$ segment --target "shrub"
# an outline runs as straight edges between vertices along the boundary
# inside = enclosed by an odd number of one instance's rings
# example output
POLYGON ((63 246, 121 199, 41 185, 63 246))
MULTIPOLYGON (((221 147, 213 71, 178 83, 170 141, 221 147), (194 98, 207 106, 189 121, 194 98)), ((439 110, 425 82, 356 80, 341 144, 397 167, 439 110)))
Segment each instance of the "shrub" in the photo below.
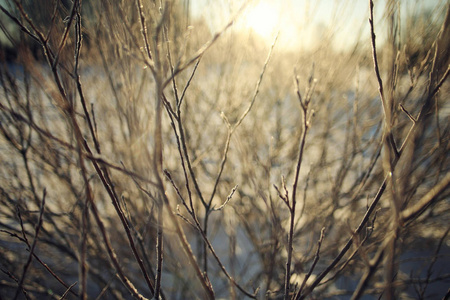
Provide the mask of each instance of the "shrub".
POLYGON ((157 299, 231 298, 306 299, 382 297, 387 299, 448 297, 448 276, 449 149, 448 94, 450 21, 448 3, 429 13, 442 23, 415 33, 428 41, 425 47, 401 38, 401 9, 389 0, 384 18, 374 23, 373 4, 370 0, 368 35, 361 34, 352 47, 337 51, 331 44, 339 27, 321 27, 327 38, 299 51, 284 48, 276 37, 270 47, 258 36, 232 24, 249 8, 245 6, 212 35, 208 18, 193 18, 189 13, 190 1, 143 1, 72 1, 40 3, 8 1, 0 6, 4 18, 2 29, 16 53, 3 56, 0 78, 0 152, 2 163, 0 186, 1 275, 0 294, 8 298, 157 299), (374 37, 379 24, 385 24, 389 33, 382 43, 374 37))

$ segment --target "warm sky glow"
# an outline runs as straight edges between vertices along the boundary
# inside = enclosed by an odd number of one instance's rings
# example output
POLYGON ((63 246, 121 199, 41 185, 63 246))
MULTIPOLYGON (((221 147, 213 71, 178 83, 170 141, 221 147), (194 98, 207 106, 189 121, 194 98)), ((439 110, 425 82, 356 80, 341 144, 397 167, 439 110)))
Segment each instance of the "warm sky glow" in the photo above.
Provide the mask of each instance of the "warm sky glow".
POLYGON ((259 35, 264 38, 268 38, 274 34, 277 29, 279 12, 277 7, 272 3, 265 2, 261 2, 254 7, 250 9, 243 21, 245 26, 251 29, 259 35))
MULTIPOLYGON (((249 4, 239 16, 232 27, 237 30, 251 30, 255 34, 261 37, 266 44, 270 44, 274 40, 275 36, 279 31, 278 45, 285 49, 301 49, 308 48, 324 41, 328 41, 329 46, 338 49, 349 49, 359 38, 365 42, 369 39, 368 6, 368 0, 225 0, 192 0, 191 11, 194 17, 203 17, 210 27, 212 32, 216 32, 222 29, 242 6, 244 2, 249 4)), ((417 5, 415 1, 402 1, 402 16, 406 15, 406 9, 416 9, 433 8, 446 2, 441 0, 426 0, 417 5)), ((375 25, 378 32, 377 37, 377 43, 382 43, 385 28, 379 27, 379 21, 383 16, 387 0, 378 0, 375 6, 375 25)))
POLYGON ((268 44, 272 43, 278 32, 279 35, 279 43, 286 45, 291 41, 295 41, 298 36, 298 28, 291 11, 288 9, 293 6, 289 3, 281 1, 265 0, 261 0, 257 1, 253 1, 246 9, 245 12, 239 20, 238 18, 237 28, 243 28, 251 31, 259 36, 268 44))

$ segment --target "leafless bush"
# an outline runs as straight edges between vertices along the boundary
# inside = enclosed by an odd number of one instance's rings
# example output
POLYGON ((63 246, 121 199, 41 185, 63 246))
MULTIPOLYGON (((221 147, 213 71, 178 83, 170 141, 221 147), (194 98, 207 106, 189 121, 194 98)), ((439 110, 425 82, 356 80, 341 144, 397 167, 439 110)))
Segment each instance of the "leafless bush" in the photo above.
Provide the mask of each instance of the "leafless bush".
POLYGON ((0 295, 13 299, 88 299, 173 299, 256 298, 278 299, 413 298, 426 299, 448 297, 449 211, 449 62, 450 26, 449 4, 441 5, 426 15, 433 22, 419 30, 403 19, 398 1, 388 1, 381 22, 375 22, 372 0, 367 11, 369 33, 343 52, 329 46, 330 38, 302 52, 282 48, 275 36, 272 45, 261 47, 261 39, 233 26, 248 7, 244 4, 219 31, 211 34, 206 19, 193 19, 188 10, 190 1, 77 1, 46 1, 42 7, 31 1, 7 1, 0 5, 3 33, 13 47, 14 62, 3 48, 0 75, 0 154, 2 163, 0 186, 1 268, 0 295), (417 31, 418 39, 404 38, 409 26, 417 31), (375 35, 387 29, 387 38, 381 44, 375 35))

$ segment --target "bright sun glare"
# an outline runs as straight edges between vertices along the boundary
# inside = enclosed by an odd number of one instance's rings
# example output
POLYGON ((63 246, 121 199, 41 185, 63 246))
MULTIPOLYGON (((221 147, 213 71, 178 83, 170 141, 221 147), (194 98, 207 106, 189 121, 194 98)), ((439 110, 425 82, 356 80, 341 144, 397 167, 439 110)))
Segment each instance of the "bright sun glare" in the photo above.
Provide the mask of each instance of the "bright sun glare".
POLYGON ((247 14, 245 21, 247 27, 251 29, 256 33, 264 38, 270 38, 274 33, 277 28, 278 22, 279 13, 277 7, 270 3, 261 1, 255 7, 251 8, 247 14))

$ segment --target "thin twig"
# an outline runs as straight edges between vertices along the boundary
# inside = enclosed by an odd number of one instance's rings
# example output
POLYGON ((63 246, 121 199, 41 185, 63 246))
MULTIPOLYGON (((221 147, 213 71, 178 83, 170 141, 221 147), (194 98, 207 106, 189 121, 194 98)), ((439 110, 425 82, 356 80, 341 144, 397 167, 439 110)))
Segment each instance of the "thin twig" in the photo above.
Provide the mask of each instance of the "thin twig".
POLYGON ((162 204, 157 206, 158 211, 157 220, 157 242, 156 246, 157 254, 156 252, 157 261, 156 265, 157 265, 156 269, 155 284, 155 289, 153 298, 156 299, 160 299, 161 289, 162 272, 163 256, 163 251, 164 247, 163 240, 163 208, 162 204))
POLYGON ((408 117, 413 123, 416 123, 417 121, 405 108, 401 103, 400 105, 399 105, 402 110, 408 117))
MULTIPOLYGON (((310 79, 309 82, 309 88, 308 88, 311 92, 308 91, 306 96, 305 101, 303 101, 297 85, 297 93, 299 100, 301 104, 302 122, 302 133, 300 139, 299 149, 296 168, 293 186, 292 189, 292 201, 290 205, 288 205, 290 209, 290 225, 288 235, 287 256, 285 276, 284 291, 284 299, 287 300, 291 297, 291 286, 290 282, 291 276, 291 269, 293 248, 293 244, 295 221, 295 216, 297 197, 297 190, 299 178, 300 170, 302 165, 307 133, 310 126, 310 123, 308 119, 309 106, 312 93, 313 85, 313 79, 310 79)), ((313 77, 313 72, 311 72, 311 78, 313 77)), ((297 77, 295 77, 297 81, 296 82, 298 83, 297 77)))
POLYGON ((306 288, 302 294, 297 294, 295 299, 297 300, 306 298, 323 279, 331 270, 333 270, 338 263, 347 252, 350 248, 353 242, 354 236, 355 234, 359 234, 364 227, 378 203, 380 199, 386 188, 386 180, 385 178, 375 197, 357 228, 339 253, 331 263, 319 274, 311 285, 306 288))
POLYGON ((139 21, 140 23, 142 36, 144 41, 145 51, 149 60, 148 66, 154 74, 155 68, 153 58, 149 44, 148 37, 146 22, 145 17, 143 11, 143 6, 141 0, 136 0, 136 2, 139 14, 139 21))
POLYGON ((172 81, 172 77, 176 76, 187 68, 193 64, 204 55, 207 50, 213 46, 216 42, 234 23, 237 17, 243 12, 245 8, 250 2, 246 1, 241 7, 235 15, 223 28, 214 34, 212 38, 201 47, 187 62, 182 65, 176 65, 174 71, 170 77, 163 82, 162 87, 166 86, 172 81))
POLYGON ((76 282, 73 283, 73 284, 69 286, 60 298, 61 300, 65 299, 69 292, 71 292, 72 288, 78 283, 76 282))
POLYGON ((218 174, 217 174, 212 193, 211 192, 210 198, 208 203, 208 207, 210 207, 216 192, 218 184, 220 180, 225 164, 227 160, 229 147, 230 145, 231 137, 234 132, 240 125, 248 114, 253 106, 259 93, 260 88, 267 66, 269 63, 272 56, 273 50, 276 44, 278 37, 278 33, 275 37, 268 54, 259 77, 251 100, 247 108, 243 113, 236 123, 228 130, 227 137, 222 157, 222 160, 220 165, 218 174))
POLYGON ((62 35, 61 40, 59 44, 58 49, 54 58, 53 59, 51 67, 55 70, 59 62, 61 52, 65 46, 73 20, 75 19, 76 11, 77 13, 78 4, 79 0, 74 0, 72 6, 69 17, 68 17, 67 21, 66 26, 62 35))
POLYGON ((273 51, 278 39, 279 34, 278 32, 272 43, 271 47, 267 56, 261 72, 255 87, 255 92, 254 90, 253 96, 247 108, 243 113, 236 123, 234 125, 231 131, 235 131, 238 126, 239 128, 239 126, 248 114, 252 108, 254 104, 259 93, 260 88, 265 72, 266 69, 272 56, 273 51))
MULTIPOLYGON (((51 270, 49 266, 45 263, 37 256, 35 252, 33 252, 33 257, 60 283, 67 289, 69 288, 69 285, 62 280, 58 275, 51 270)), ((15 233, 7 231, 7 230, 0 229, 0 232, 4 232, 12 237, 16 238, 20 241, 26 244, 29 248, 31 247, 27 240, 20 236, 15 233)), ((71 289, 70 291, 74 296, 78 297, 77 293, 71 289)))
POLYGON ((388 117, 387 112, 385 105, 386 105, 384 97, 383 82, 380 74, 378 60, 376 48, 376 37, 374 29, 373 10, 374 4, 372 0, 369 0, 370 13, 369 22, 371 30, 371 38, 372 52, 375 72, 378 83, 378 88, 382 104, 384 109, 385 117, 388 117))
POLYGON ((445 177, 437 184, 433 187, 416 203, 412 206, 402 211, 400 216, 400 220, 404 223, 416 218, 422 214, 426 208, 430 206, 434 202, 438 196, 446 190, 450 185, 450 173, 447 173, 445 177))
MULTIPOLYGON (((112 201, 114 207, 118 215, 122 225, 125 230, 129 244, 129 245, 143 275, 148 287, 153 295, 154 293, 154 288, 146 269, 140 256, 136 248, 131 232, 129 223, 125 216, 123 211, 120 206, 119 201, 116 196, 111 186, 110 180, 103 173, 100 169, 99 165, 95 162, 92 163, 102 183, 109 195, 112 201)), ((88 153, 92 155, 92 152, 86 142, 84 142, 84 146, 88 153)))
POLYGON ((320 258, 320 251, 322 243, 324 238, 325 228, 322 228, 317 248, 312 265, 311 266, 303 281, 297 294, 301 294, 301 293, 309 278, 314 270, 316 265, 320 258))
POLYGON ((37 243, 39 232, 42 226, 44 209, 45 205, 46 193, 46 189, 44 189, 39 213, 39 217, 38 222, 35 227, 35 234, 30 248, 28 257, 23 269, 22 275, 19 281, 17 290, 13 299, 16 300, 21 290, 22 292, 23 290, 23 285, 25 278, 27 272, 30 266, 33 256, 34 251, 37 243))
POLYGON ((432 282, 431 278, 433 271, 433 269, 438 259, 438 255, 444 242, 450 231, 450 226, 445 232, 444 234, 439 241, 438 246, 437 246, 431 262, 427 270, 427 276, 425 280, 425 284, 423 288, 421 288, 420 298, 424 300, 426 289, 427 289, 429 284, 432 282))
POLYGON ((219 211, 223 209, 229 202, 233 196, 238 186, 237 184, 232 190, 223 204, 216 208, 214 206, 213 210, 215 211, 219 211))
MULTIPOLYGON (((355 300, 359 299, 362 295, 371 277, 372 277, 378 266, 381 263, 385 249, 388 243, 385 243, 385 244, 381 246, 368 266, 367 270, 366 271, 363 275, 359 283, 352 296, 351 300, 355 300)), ((389 240, 393 238, 393 236, 389 239, 389 240)))

